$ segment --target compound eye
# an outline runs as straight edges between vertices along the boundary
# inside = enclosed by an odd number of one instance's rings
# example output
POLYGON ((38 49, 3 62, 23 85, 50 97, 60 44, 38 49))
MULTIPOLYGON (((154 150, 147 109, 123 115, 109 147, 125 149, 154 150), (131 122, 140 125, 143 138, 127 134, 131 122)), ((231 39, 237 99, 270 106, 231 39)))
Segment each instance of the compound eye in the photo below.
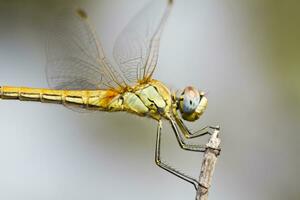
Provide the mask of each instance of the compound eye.
POLYGON ((182 109, 183 112, 186 113, 193 113, 196 109, 198 106, 200 102, 200 95, 198 91, 193 87, 188 87, 186 88, 185 88, 183 96, 182 109))

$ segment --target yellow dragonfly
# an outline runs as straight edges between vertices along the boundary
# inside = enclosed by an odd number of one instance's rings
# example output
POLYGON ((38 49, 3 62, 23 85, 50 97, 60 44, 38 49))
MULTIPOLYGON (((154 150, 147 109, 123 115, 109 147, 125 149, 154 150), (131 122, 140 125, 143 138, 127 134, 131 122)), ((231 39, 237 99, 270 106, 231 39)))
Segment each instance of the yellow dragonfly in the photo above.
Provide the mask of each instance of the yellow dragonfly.
POLYGON ((4 86, 0 87, 0 99, 11 99, 25 101, 32 101, 61 104, 72 109, 90 110, 111 112, 124 111, 143 117, 152 118, 158 122, 155 157, 155 161, 158 166, 179 177, 193 184, 196 189, 201 185, 197 179, 187 175, 163 162, 160 155, 161 141, 162 120, 167 120, 171 125, 180 146, 183 150, 202 152, 206 151, 206 145, 187 144, 186 140, 209 134, 220 127, 207 126, 195 132, 189 131, 183 120, 190 121, 196 121, 203 113, 207 106, 207 99, 204 93, 191 86, 186 87, 180 95, 171 91, 160 81, 153 79, 153 75, 157 66, 160 38, 173 4, 173 0, 157 0, 150 3, 132 19, 119 36, 116 41, 113 52, 114 59, 118 67, 114 67, 107 58, 99 40, 86 12, 80 9, 71 14, 63 14, 59 17, 50 34, 47 46, 47 60, 46 75, 50 89, 4 86))

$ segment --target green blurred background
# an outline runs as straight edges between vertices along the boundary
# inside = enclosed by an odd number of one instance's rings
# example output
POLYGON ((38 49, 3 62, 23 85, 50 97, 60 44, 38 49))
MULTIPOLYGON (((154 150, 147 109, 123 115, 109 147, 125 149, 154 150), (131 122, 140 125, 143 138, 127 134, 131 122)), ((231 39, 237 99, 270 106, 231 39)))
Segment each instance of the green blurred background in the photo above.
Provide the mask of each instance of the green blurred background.
MULTIPOLYGON (((168 85, 172 90, 181 89, 188 85, 194 85, 203 90, 208 92, 209 106, 202 120, 188 125, 195 129, 208 125, 220 124, 222 128, 222 153, 217 165, 210 194, 210 199, 279 200, 285 199, 296 200, 300 199, 300 161, 299 157, 300 101, 300 2, 291 0, 282 1, 270 0, 227 0, 223 1, 213 0, 176 0, 174 8, 163 35, 158 66, 155 77, 168 85)), ((24 199, 37 200, 121 199, 194 199, 195 194, 192 186, 161 170, 154 163, 154 153, 156 126, 154 121, 122 113, 109 114, 105 113, 80 114, 71 111, 61 106, 8 101, 0 101, 1 130, 0 135, 0 199, 11 200, 24 199)), ((61 1, 15 0, 7 1, 1 0, 0 8, 0 85, 47 87, 44 70, 46 61, 45 48, 48 28, 55 18, 60 8, 72 5, 79 5, 88 11, 102 41, 104 48, 110 58, 115 39, 127 22, 146 4, 147 0, 118 0, 61 1)), ((165 160, 193 175, 198 176, 202 155, 180 150, 169 126, 165 122, 162 153, 165 160)), ((205 143, 208 138, 202 138, 201 143, 205 143)))

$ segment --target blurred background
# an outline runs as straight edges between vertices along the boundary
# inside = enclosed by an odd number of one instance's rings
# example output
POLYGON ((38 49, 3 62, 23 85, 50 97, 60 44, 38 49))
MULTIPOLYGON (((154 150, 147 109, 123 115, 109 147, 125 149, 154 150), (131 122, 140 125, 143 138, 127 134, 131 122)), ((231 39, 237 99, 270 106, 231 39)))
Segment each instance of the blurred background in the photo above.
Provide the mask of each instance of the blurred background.
MULTIPOLYGON (((265 200, 300 199, 300 160, 299 156, 300 128, 300 2, 291 0, 282 1, 196 0, 176 0, 173 11, 164 32, 161 44, 160 57, 155 77, 169 86, 172 90, 181 89, 188 85, 193 85, 208 92, 209 106, 202 119, 194 123, 188 124, 194 130, 207 125, 221 125, 222 150, 213 179, 213 184, 210 193, 210 200, 226 199, 231 200, 249 199, 265 200)), ((152 120, 141 118, 124 113, 102 113, 82 114, 74 112, 61 106, 26 102, 0 101, 1 130, 0 135, 0 199, 11 200, 28 199, 32 200, 133 199, 194 199, 195 192, 193 187, 155 166, 154 153, 156 130, 156 123, 152 120)), ((89 13, 107 53, 110 58, 115 39, 125 25, 148 1, 144 0, 114 0, 62 1, 15 0, 7 1, 1 0, 0 8, 0 85, 39 87, 47 87, 45 72, 46 57, 45 48, 48 28, 55 17, 59 8, 72 5, 79 5, 89 13)), ((177 167, 197 177, 200 170, 202 154, 185 152, 180 149, 169 126, 164 123, 162 158, 177 167)), ((202 138, 198 143, 206 143, 207 138, 202 138)))

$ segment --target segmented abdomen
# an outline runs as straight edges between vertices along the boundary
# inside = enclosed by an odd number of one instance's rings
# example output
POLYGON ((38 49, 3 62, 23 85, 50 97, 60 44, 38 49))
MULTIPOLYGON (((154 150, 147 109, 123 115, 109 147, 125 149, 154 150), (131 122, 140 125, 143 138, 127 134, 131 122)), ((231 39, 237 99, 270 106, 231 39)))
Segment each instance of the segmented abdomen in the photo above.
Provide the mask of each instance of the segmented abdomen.
MULTIPOLYGON (((14 87, 4 86, 0 88, 0 99, 12 99, 24 101, 35 101, 47 103, 54 103, 68 105, 77 105, 84 108, 89 109, 105 110, 112 109, 110 105, 119 94, 118 92, 111 90, 62 90, 42 89, 34 88, 18 87, 14 87)), ((120 109, 119 107, 114 109, 120 109)))

